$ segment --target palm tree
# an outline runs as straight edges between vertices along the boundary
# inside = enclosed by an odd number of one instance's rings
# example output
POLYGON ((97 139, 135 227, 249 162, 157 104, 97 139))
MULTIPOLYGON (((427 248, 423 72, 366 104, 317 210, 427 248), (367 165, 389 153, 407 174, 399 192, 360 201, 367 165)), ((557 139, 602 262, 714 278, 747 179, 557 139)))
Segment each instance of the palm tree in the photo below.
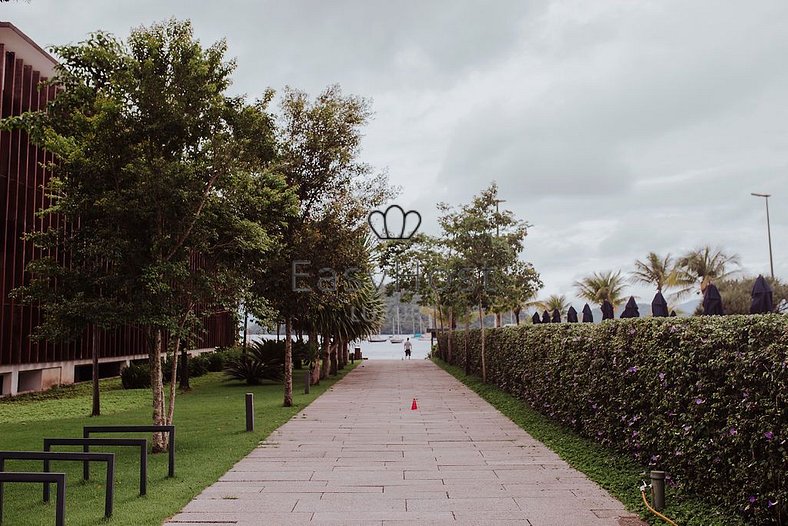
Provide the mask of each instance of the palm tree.
POLYGON ((593 274, 575 282, 575 286, 578 291, 578 296, 593 303, 600 304, 606 299, 615 307, 624 302, 623 294, 624 282, 620 270, 616 272, 608 271, 599 273, 595 272, 593 274))
POLYGON ((554 294, 541 301, 534 302, 534 306, 541 310, 545 310, 551 313, 557 308, 562 317, 565 317, 567 311, 570 306, 566 299, 565 295, 558 295, 554 294))
POLYGON ((658 255, 654 252, 649 252, 646 257, 645 261, 636 260, 635 265, 635 270, 631 273, 630 280, 633 283, 642 283, 656 286, 658 292, 662 292, 662 289, 676 285, 677 272, 671 255, 667 254, 664 258, 658 255))
POLYGON ((676 264, 676 284, 683 288, 674 294, 677 298, 691 292, 695 285, 700 284, 700 291, 704 292, 708 284, 715 280, 723 280, 733 277, 740 269, 731 269, 732 266, 740 266, 740 257, 735 254, 727 254, 718 249, 712 249, 709 245, 689 252, 680 257, 676 264))

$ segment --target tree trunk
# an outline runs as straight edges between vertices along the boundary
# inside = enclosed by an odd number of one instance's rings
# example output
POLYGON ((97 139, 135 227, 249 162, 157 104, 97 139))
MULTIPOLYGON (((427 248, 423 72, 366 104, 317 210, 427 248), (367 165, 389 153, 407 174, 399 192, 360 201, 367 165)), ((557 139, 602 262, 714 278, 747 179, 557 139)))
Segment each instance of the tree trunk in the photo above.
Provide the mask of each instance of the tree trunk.
POLYGON ((185 345, 182 345, 181 348, 180 375, 179 388, 183 391, 190 391, 189 363, 189 356, 185 345))
POLYGON ((452 363, 452 359, 453 355, 452 350, 453 328, 453 309, 449 306, 448 313, 448 332, 447 343, 446 356, 445 358, 448 363, 452 363))
POLYGON ((284 368, 284 407, 291 407, 293 403, 293 374, 292 351, 292 320, 290 316, 285 317, 285 345, 284 368))
POLYGON ((499 328, 500 327, 502 326, 502 318, 501 313, 495 313, 495 326, 499 328))
POLYGON ((91 343, 92 363, 92 409, 91 416, 100 416, 100 396, 99 373, 99 344, 98 329, 95 324, 92 327, 92 339, 91 343))
POLYGON ((478 308, 479 312, 479 317, 481 333, 481 354, 480 352, 481 362, 482 382, 486 384, 487 378, 486 370, 485 351, 485 335, 484 318, 484 314, 483 309, 480 303, 478 308))
POLYGON ((318 336, 316 330, 310 330, 309 337, 310 346, 314 344, 313 351, 315 348, 317 352, 312 361, 310 367, 311 385, 315 385, 319 384, 320 376, 320 344, 318 340, 318 336))
POLYGON ((520 317, 521 309, 519 308, 517 308, 513 310, 513 313, 515 317, 515 322, 519 327, 520 321, 520 317))
MULTIPOLYGON (((443 314, 440 305, 437 305, 436 312, 438 319, 439 326, 440 330, 439 334, 443 334, 444 325, 443 314)), ((442 348, 439 343, 438 355, 442 359, 448 361, 446 354, 446 349, 442 348)))
POLYGON ((246 351, 248 338, 248 310, 245 310, 244 321, 243 341, 242 346, 244 352, 246 351))
MULTIPOLYGON (((150 368, 152 393, 153 421, 153 425, 165 425, 164 392, 162 374, 162 330, 157 328, 154 332, 154 337, 153 348, 150 354, 150 368)), ((161 452, 166 450, 166 438, 164 434, 160 433, 154 433, 152 440, 153 452, 161 452)))
POLYGON ((332 376, 338 376, 338 357, 339 349, 341 341, 337 340, 331 345, 330 350, 330 361, 329 374, 332 376))
POLYGON ((338 370, 344 369, 346 364, 345 359, 345 350, 347 345, 344 339, 340 339, 337 350, 337 354, 338 370))
MULTIPOLYGON (((181 346, 181 342, 180 338, 177 338, 174 345, 171 366, 171 378, 169 390, 169 398, 167 410, 166 423, 167 425, 171 425, 173 421, 176 395, 176 386, 178 366, 178 356, 181 346)), ((168 435, 162 434, 164 438, 164 442, 166 445, 168 435)))
POLYGON ((470 323, 469 318, 466 317, 465 325, 464 344, 465 369, 466 376, 471 374, 470 362, 468 350, 468 336, 470 327, 470 323))
POLYGON ((323 339, 323 343, 321 356, 320 379, 324 379, 328 377, 330 369, 330 361, 331 339, 324 335, 323 339))

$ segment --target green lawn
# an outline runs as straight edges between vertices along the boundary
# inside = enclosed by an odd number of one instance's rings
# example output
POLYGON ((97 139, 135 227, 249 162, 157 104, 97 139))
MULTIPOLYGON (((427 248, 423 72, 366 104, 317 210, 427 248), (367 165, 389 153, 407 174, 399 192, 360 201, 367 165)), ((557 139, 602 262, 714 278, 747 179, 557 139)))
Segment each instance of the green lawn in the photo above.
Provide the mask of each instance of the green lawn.
MULTIPOLYGON (((448 364, 439 359, 433 359, 436 364, 451 374, 487 401, 536 439, 558 454, 563 460, 598 484, 623 503, 629 510, 637 513, 652 524, 666 524, 648 512, 642 502, 639 487, 645 469, 625 454, 606 448, 591 440, 580 436, 535 411, 521 401, 492 385, 484 384, 476 376, 466 376, 462 369, 448 364)), ((682 526, 743 526, 744 522, 721 509, 699 499, 677 494, 668 490, 666 497, 667 506, 663 513, 682 526)))
MULTIPOLYGON (((289 419, 351 370, 350 365, 335 379, 323 380, 319 386, 312 386, 310 395, 303 395, 302 371, 295 371, 294 407, 282 408, 282 385, 250 386, 224 381, 222 373, 212 373, 192 380, 193 391, 178 394, 175 421, 177 428, 176 451, 176 477, 167 479, 167 454, 149 456, 147 497, 138 497, 138 457, 133 448, 116 448, 116 473, 114 515, 110 520, 103 520, 103 465, 97 464, 91 468, 92 480, 86 483, 81 480, 81 463, 69 462, 53 463, 53 471, 67 472, 66 520, 68 524, 157 525, 177 512, 205 487, 214 482, 236 462, 250 452, 256 444, 289 419), (247 391, 255 393, 256 431, 245 433, 244 395, 247 391)), ((83 425, 149 424, 151 416, 150 390, 118 390, 116 379, 105 383, 108 390, 102 393, 102 416, 97 418, 84 417, 90 410, 89 386, 63 389, 56 395, 32 396, 0 401, 0 449, 41 451, 43 437, 81 437, 83 425)), ((54 501, 48 505, 41 503, 41 485, 7 484, 5 488, 4 525, 51 525, 54 520, 54 501)), ((6 469, 16 471, 41 471, 41 463, 7 461, 6 469)))

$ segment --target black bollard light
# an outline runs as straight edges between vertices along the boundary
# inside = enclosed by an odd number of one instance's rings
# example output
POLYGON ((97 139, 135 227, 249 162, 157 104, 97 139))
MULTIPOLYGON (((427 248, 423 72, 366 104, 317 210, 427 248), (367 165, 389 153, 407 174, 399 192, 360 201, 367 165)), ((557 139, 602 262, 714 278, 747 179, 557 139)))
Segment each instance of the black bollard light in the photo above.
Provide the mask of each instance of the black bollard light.
POLYGON ((253 393, 246 393, 245 397, 246 407, 246 431, 250 432, 254 431, 254 408, 253 393))

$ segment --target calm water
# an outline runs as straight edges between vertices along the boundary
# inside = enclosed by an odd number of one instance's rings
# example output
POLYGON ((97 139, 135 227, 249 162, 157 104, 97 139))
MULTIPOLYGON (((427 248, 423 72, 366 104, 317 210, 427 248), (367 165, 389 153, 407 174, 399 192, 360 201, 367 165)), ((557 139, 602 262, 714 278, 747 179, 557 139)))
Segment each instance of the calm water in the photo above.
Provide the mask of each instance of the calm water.
MULTIPOLYGON (((365 340, 360 342, 355 342, 350 345, 351 353, 355 347, 361 347, 363 357, 371 359, 399 359, 404 358, 404 342, 396 344, 389 342, 370 342, 365 340)), ((430 340, 410 339, 413 345, 411 359, 422 359, 426 358, 430 350, 430 340)), ((249 335, 250 341, 265 339, 276 340, 276 335, 249 335)), ((406 339, 409 335, 403 335, 406 339)))

